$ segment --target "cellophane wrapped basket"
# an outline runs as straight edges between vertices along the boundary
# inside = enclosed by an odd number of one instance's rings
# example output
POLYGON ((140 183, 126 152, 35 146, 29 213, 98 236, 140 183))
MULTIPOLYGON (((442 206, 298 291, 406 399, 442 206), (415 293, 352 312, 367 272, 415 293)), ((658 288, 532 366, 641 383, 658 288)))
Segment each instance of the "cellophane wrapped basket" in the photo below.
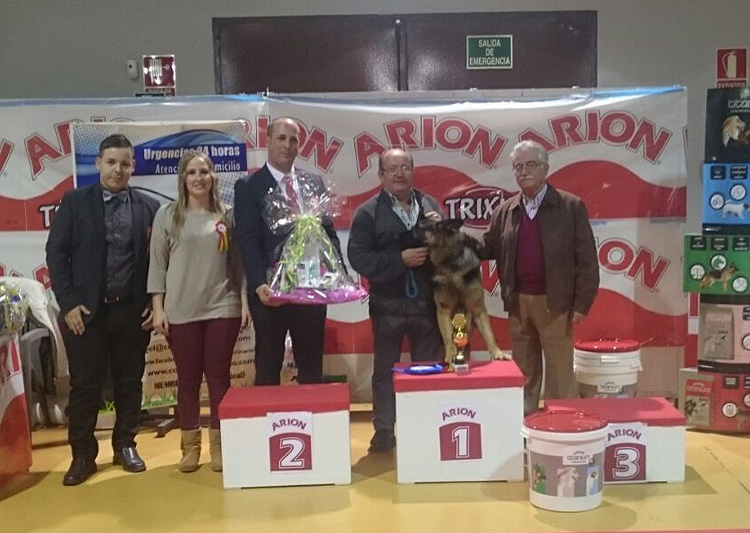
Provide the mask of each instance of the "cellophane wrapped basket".
POLYGON ((324 223, 331 222, 338 213, 340 200, 325 183, 322 177, 302 171, 296 171, 291 177, 295 182, 293 198, 286 193, 284 180, 266 196, 264 214, 265 220, 272 232, 286 237, 275 253, 277 260, 268 275, 269 285, 273 293, 272 299, 279 302, 301 304, 334 304, 357 300, 366 295, 366 290, 349 276, 337 249, 326 232, 324 223))

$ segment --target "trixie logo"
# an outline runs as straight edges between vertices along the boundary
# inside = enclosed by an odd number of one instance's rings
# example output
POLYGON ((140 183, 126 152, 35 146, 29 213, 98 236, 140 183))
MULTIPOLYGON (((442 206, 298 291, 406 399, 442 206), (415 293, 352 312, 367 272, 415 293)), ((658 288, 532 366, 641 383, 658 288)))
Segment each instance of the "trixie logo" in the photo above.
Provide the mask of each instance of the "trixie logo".
MULTIPOLYGON (((294 119, 300 127, 299 151, 298 156, 307 161, 312 156, 312 163, 319 169, 325 172, 329 170, 343 145, 343 141, 335 137, 329 137, 328 133, 316 126, 310 128, 298 119, 294 119)), ((254 127, 249 121, 244 120, 246 146, 248 150, 261 149, 267 149, 267 141, 266 134, 269 123, 269 118, 265 116, 257 116, 254 127)))
POLYGON ((484 186, 475 186, 455 196, 445 198, 444 205, 449 218, 462 220, 466 226, 474 228, 485 229, 489 226, 492 213, 511 193, 499 188, 484 186))
POLYGON ((622 274, 628 278, 635 280, 640 277, 643 285, 651 291, 654 291, 670 264, 669 260, 662 256, 656 257, 653 251, 645 247, 641 246, 636 249, 630 242, 619 239, 609 239, 599 244, 598 257, 600 266, 609 272, 616 274, 622 274))
POLYGON ((402 147, 408 150, 439 149, 446 151, 460 151, 465 157, 476 158, 485 168, 493 168, 507 142, 506 138, 492 133, 490 129, 481 125, 474 127, 468 121, 458 118, 444 118, 437 121, 434 116, 423 116, 417 121, 404 118, 384 124, 385 135, 387 140, 383 141, 366 131, 354 137, 358 177, 361 176, 373 166, 377 164, 377 157, 388 148, 402 147))
POLYGON ((583 117, 576 114, 569 114, 549 119, 549 136, 533 129, 528 129, 519 135, 520 140, 533 140, 539 142, 550 152, 573 145, 602 142, 617 146, 623 146, 634 152, 642 151, 643 158, 654 164, 660 157, 674 133, 669 130, 658 126, 646 118, 638 119, 630 113, 623 111, 611 111, 602 115, 597 111, 587 111, 583 117))

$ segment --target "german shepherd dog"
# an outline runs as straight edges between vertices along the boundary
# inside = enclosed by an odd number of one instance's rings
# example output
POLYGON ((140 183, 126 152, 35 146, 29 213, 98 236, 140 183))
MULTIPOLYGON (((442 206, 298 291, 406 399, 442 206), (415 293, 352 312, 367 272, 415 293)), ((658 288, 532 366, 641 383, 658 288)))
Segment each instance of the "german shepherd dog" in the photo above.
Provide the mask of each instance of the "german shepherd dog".
POLYGON ((484 302, 484 294, 481 278, 479 256, 483 245, 472 237, 460 231, 463 222, 459 220, 442 220, 438 222, 427 219, 420 222, 419 229, 421 236, 427 247, 429 258, 434 268, 434 273, 432 277, 434 297, 437 309, 437 320, 445 348, 446 361, 452 361, 458 351, 453 341, 453 332, 452 317, 457 312, 464 312, 467 317, 467 335, 473 322, 479 330, 493 359, 510 359, 509 355, 501 351, 498 347, 491 329, 489 317, 484 302))
POLYGON ((718 270, 712 270, 706 273, 700 281, 699 285, 700 289, 712 287, 717 281, 720 281, 725 292, 729 290, 729 283, 733 274, 739 271, 734 263, 730 263, 723 268, 718 270))

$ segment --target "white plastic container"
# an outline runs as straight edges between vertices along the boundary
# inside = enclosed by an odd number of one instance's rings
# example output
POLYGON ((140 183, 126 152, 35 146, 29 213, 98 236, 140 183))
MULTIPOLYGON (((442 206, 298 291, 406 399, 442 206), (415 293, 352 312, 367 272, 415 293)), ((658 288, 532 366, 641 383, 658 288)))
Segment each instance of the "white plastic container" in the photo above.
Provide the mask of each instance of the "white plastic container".
POLYGON ((522 434, 527 440, 529 491, 530 502, 535 506, 547 510, 569 512, 585 511, 598 507, 602 500, 603 474, 605 443, 608 422, 603 416, 578 411, 542 411, 525 417, 522 434))
POLYGON ((642 368, 640 354, 640 344, 632 340, 603 340, 576 342, 574 352, 574 369, 579 388, 581 398, 634 398, 638 379, 638 373, 642 368))

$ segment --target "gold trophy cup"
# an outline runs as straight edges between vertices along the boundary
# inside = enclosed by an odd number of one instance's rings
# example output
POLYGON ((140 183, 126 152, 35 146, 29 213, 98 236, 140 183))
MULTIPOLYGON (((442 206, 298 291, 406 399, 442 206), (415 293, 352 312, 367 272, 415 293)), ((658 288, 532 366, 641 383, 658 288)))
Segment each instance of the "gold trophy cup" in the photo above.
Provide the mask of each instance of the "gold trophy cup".
POLYGON ((454 328, 453 336, 452 340, 457 349, 456 357, 450 362, 451 370, 459 374, 469 373, 469 367, 465 350, 468 343, 468 335, 466 328, 468 321, 466 315, 462 311, 454 314, 451 322, 454 328))

